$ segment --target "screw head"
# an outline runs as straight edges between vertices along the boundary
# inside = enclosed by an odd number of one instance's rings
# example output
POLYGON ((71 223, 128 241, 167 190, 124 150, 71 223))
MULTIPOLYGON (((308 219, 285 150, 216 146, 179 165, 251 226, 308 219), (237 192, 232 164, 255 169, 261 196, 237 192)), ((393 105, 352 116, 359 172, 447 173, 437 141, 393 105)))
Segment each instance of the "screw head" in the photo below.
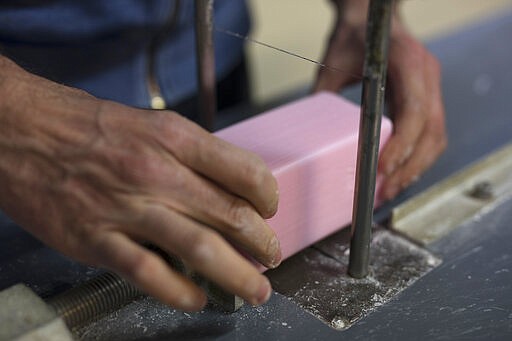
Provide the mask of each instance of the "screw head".
POLYGON ((482 181, 477 183, 476 183, 470 191, 469 194, 470 197, 481 200, 488 200, 492 198, 494 196, 492 184, 488 181, 482 181))

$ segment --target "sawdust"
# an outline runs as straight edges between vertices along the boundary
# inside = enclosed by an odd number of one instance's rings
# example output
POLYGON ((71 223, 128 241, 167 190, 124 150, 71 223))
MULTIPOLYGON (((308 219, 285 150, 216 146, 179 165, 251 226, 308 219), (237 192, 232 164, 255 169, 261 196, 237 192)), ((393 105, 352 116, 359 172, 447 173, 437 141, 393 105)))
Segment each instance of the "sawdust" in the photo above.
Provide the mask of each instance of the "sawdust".
MULTIPOLYGON (((346 329, 363 317, 384 304, 428 271, 439 264, 439 260, 424 250, 407 241, 401 240, 397 241, 385 234, 374 233, 372 249, 372 269, 369 277, 362 280, 357 280, 345 275, 348 261, 347 247, 338 245, 326 246, 331 256, 309 249, 292 258, 298 261, 299 269, 292 267, 287 270, 302 274, 300 280, 285 271, 283 276, 296 285, 293 290, 280 290, 280 286, 272 272, 267 273, 277 291, 287 296, 289 300, 337 330, 346 329)), ((296 321, 281 304, 276 303, 278 295, 274 294, 269 303, 259 307, 245 306, 235 313, 227 314, 211 305, 199 313, 186 313, 175 310, 151 298, 143 298, 77 332, 77 337, 81 340, 121 340, 125 341, 145 339, 166 340, 188 340, 219 337, 229 335, 237 339, 247 339, 255 336, 247 334, 256 327, 261 328, 261 321, 265 321, 264 328, 279 335, 293 329, 296 321)), ((286 270, 286 260, 281 269, 286 270)))
POLYGON ((416 280, 436 266, 440 264, 440 260, 435 257, 427 251, 404 239, 393 235, 386 231, 378 231, 373 235, 371 250, 371 266, 369 276, 363 279, 355 279, 347 275, 348 261, 348 243, 323 243, 301 253, 273 272, 269 276, 276 290, 284 295, 289 297, 298 305, 335 329, 341 330, 346 329, 359 320, 387 302, 403 290, 413 284, 416 280))
POLYGON ((293 328, 293 322, 288 319, 287 315, 282 313, 282 307, 274 302, 277 298, 275 293, 270 302, 262 306, 254 307, 247 304, 235 313, 226 313, 213 306, 207 306, 203 311, 195 313, 186 313, 175 310, 149 297, 139 300, 76 332, 77 338, 81 340, 93 340, 126 341, 146 339, 157 340, 192 340, 216 338, 227 335, 232 335, 236 339, 249 339, 255 336, 249 333, 262 321, 266 321, 264 329, 280 334, 293 328))

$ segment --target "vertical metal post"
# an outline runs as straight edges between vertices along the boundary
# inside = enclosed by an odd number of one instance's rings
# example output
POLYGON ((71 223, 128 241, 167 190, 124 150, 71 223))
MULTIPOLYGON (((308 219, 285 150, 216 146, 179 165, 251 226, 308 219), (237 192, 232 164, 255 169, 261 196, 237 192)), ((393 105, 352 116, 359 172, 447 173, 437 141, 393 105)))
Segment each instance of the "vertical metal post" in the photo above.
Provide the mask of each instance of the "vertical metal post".
POLYGON ((195 21, 196 43, 197 68, 199 97, 199 122, 203 128, 212 131, 216 112, 216 90, 215 61, 213 35, 213 10, 214 0, 195 0, 195 21))
POLYGON ((356 278, 365 278, 368 273, 370 242, 373 214, 376 176, 377 168, 381 121, 384 104, 387 60, 393 0, 370 0, 367 23, 362 103, 359 133, 354 201, 351 232, 351 239, 349 265, 348 274, 356 278))

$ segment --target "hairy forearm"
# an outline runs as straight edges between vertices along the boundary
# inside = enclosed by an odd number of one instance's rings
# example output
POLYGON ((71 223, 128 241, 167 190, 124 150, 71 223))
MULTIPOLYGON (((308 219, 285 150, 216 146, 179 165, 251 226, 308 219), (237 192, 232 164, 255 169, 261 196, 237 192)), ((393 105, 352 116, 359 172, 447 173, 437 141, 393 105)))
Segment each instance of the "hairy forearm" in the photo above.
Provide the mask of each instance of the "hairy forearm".
POLYGON ((40 150, 44 147, 50 152, 62 144, 84 143, 91 139, 90 132, 91 121, 92 117, 77 114, 85 108, 94 111, 97 106, 98 100, 82 91, 61 85, 31 74, 4 57, 0 57, 0 147, 31 147, 35 150, 40 150))
POLYGON ((73 154, 80 153, 95 137, 94 113, 99 101, 86 93, 47 80, 29 73, 7 58, 0 56, 0 208, 6 212, 20 224, 42 239, 45 234, 30 216, 30 212, 44 212, 45 201, 29 202, 34 193, 46 193, 68 176, 65 159, 71 159, 73 154), (79 115, 80 111, 89 111, 92 115, 79 115), (13 205, 20 202, 26 204, 20 205, 13 205))

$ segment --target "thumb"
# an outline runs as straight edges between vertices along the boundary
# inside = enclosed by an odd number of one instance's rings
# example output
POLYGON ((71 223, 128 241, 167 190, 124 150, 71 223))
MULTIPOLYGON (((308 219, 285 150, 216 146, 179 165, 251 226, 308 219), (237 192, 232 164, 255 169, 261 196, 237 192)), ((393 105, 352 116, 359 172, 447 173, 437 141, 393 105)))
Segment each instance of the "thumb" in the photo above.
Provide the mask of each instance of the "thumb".
POLYGON ((357 48, 347 43, 343 43, 336 39, 331 39, 321 65, 318 70, 315 82, 313 88, 313 92, 326 91, 332 91, 336 92, 344 87, 362 80, 362 71, 364 54, 359 52, 357 48))

